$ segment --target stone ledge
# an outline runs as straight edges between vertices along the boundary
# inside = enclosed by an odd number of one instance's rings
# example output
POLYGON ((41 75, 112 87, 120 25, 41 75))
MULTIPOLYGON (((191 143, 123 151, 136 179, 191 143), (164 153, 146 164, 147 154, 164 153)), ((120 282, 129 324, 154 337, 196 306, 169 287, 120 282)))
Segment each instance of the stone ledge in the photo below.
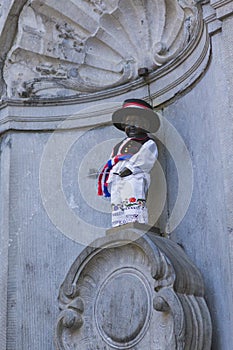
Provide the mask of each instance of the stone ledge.
POLYGON ((108 229, 107 231, 106 229, 106 235, 114 235, 118 233, 119 232, 126 231, 130 230, 130 231, 134 230, 135 231, 140 231, 144 233, 142 234, 145 234, 149 232, 154 234, 158 236, 163 236, 159 228, 157 227, 152 226, 135 222, 136 223, 130 223, 120 226, 108 229))
POLYGON ((231 0, 212 0, 212 1, 204 3, 202 6, 203 12, 203 19, 207 25, 209 35, 213 35, 222 29, 222 21, 227 17, 228 17, 233 14, 233 1, 231 0))

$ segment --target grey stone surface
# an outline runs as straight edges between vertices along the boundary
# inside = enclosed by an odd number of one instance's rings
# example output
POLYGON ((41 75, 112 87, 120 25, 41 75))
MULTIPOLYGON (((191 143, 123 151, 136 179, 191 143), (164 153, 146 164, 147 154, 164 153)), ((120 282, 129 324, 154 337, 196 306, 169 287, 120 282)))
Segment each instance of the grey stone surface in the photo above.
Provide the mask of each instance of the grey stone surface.
MULTIPOLYGON (((42 204, 39 186, 39 171, 41 155, 50 134, 36 134, 14 133, 9 135, 9 139, 4 152, 10 147, 11 159, 10 165, 9 200, 9 272, 7 290, 8 295, 7 314, 7 344, 5 348, 1 342, 1 349, 28 349, 49 350, 53 349, 53 338, 54 326, 57 315, 56 304, 59 286, 64 278, 66 271, 82 247, 78 244, 64 236, 51 222, 42 204)), ((7 233, 7 228, 5 224, 5 236, 7 233)))
POLYGON ((170 240, 160 237, 141 225, 124 225, 114 230, 105 237, 92 244, 95 248, 86 248, 76 259, 71 267, 61 288, 59 297, 61 312, 57 321, 56 336, 56 349, 61 350, 73 348, 78 350, 91 349, 164 349, 209 350, 211 345, 211 323, 209 313, 204 300, 204 287, 201 275, 179 246, 170 240))
MULTIPOLYGON (((177 129, 184 139, 192 158, 192 163, 194 174, 194 183, 191 203, 188 211, 182 222, 172 234, 172 238, 183 245, 188 255, 199 268, 205 277, 206 297, 211 313, 213 324, 213 350, 225 349, 227 350, 232 348, 232 276, 232 153, 231 149, 233 132, 232 121, 232 91, 231 87, 232 75, 232 39, 231 31, 232 17, 223 22, 223 30, 212 37, 212 60, 208 72, 194 89, 185 96, 169 107, 164 110, 164 114, 177 129)), ((167 172, 168 194, 170 199, 168 203, 169 208, 167 212, 171 214, 175 201, 177 184, 176 180, 177 172, 171 159, 166 166, 167 172)))
MULTIPOLYGON (((0 45, 1 49, 0 56, 0 64, 2 68, 7 55, 7 54, 11 47, 13 43, 15 35, 17 30, 18 20, 18 15, 21 11, 27 0, 2 0, 0 3, 0 45)), ((5 83, 1 77, 0 85, 1 97, 5 94, 5 83)))
POLYGON ((0 342, 3 349, 7 348, 6 347, 6 343, 7 315, 8 311, 7 304, 7 287, 9 266, 8 263, 8 246, 10 242, 9 239, 9 221, 10 217, 9 206, 9 183, 10 161, 10 148, 11 146, 10 137, 7 135, 1 137, 1 143, 0 172, 0 191, 2 199, 0 203, 0 218, 1 222, 0 227, 0 278, 0 307, 1 311, 0 316, 0 342))

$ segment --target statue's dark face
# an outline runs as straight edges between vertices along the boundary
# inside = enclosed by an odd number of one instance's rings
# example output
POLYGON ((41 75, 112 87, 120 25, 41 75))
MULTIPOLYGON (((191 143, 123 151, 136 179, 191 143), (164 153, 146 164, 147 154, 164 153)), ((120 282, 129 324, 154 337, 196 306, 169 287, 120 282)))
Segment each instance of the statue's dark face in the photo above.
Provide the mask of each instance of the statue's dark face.
POLYGON ((124 127, 125 125, 125 131, 128 137, 138 137, 143 136, 146 134, 150 124, 143 120, 143 124, 142 122, 142 118, 139 117, 134 115, 129 115, 131 116, 127 116, 125 122, 124 127))

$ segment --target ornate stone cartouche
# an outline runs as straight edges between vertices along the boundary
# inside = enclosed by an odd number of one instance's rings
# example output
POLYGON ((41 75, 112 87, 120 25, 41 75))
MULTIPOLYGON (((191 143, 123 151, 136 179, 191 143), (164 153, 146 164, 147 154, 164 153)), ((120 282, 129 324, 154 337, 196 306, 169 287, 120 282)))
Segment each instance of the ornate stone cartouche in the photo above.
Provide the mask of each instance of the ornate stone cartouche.
POLYGON ((97 241, 91 247, 87 247, 77 258, 70 269, 60 290, 59 297, 61 312, 57 321, 55 342, 57 350, 66 350, 71 349, 80 350, 115 349, 160 350, 210 350, 211 342, 211 323, 209 313, 204 298, 204 287, 201 274, 188 258, 182 249, 175 243, 150 231, 143 235, 146 225, 129 224, 110 230, 108 236, 97 241))

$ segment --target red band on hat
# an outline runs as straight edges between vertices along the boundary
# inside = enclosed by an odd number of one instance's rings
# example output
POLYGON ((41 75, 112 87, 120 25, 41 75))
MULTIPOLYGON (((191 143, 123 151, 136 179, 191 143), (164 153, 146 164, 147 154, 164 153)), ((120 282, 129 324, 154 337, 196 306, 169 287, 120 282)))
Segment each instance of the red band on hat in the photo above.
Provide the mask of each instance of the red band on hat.
POLYGON ((123 106, 123 108, 129 107, 133 107, 145 109, 152 109, 144 105, 138 103, 132 102, 130 103, 125 103, 123 106))

